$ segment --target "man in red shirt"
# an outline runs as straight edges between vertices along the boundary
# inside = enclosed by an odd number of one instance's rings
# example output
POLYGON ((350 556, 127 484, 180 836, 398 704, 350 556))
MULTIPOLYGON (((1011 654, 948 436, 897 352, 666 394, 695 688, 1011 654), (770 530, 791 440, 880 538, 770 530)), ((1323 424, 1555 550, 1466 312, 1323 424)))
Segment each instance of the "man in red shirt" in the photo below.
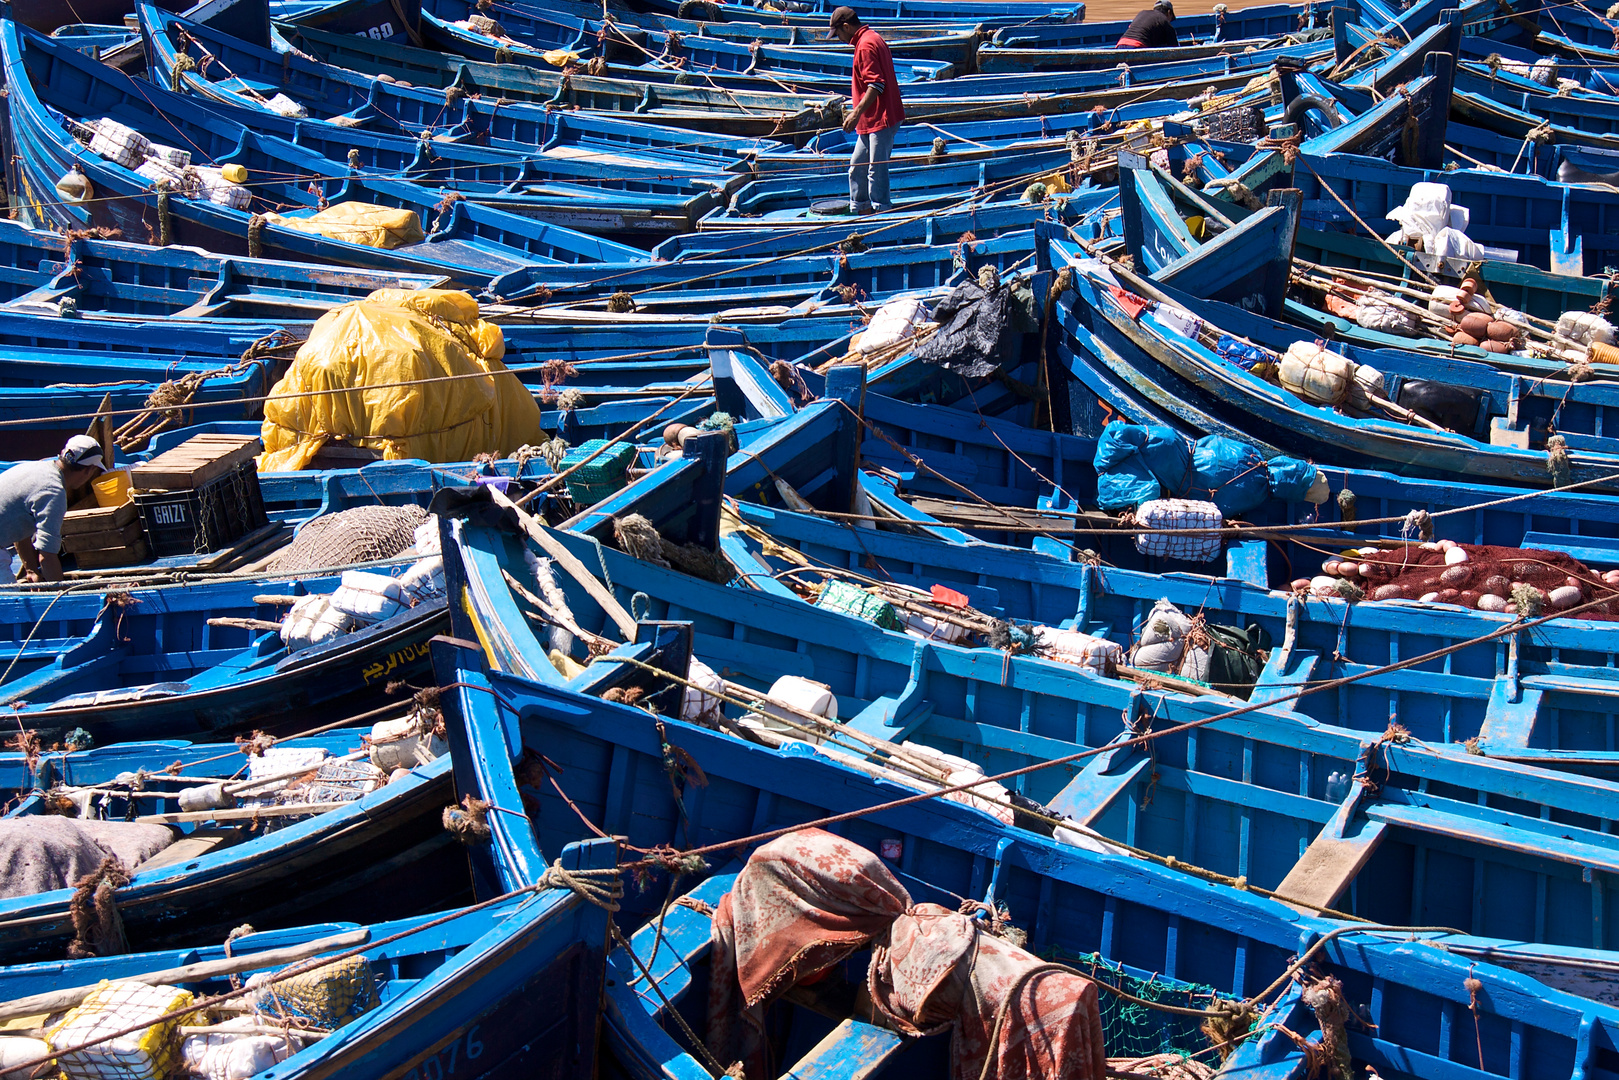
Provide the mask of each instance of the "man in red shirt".
POLYGON ((831 16, 830 27, 839 40, 854 47, 851 98, 854 106, 842 123, 845 131, 854 131, 856 139, 849 166, 850 210, 857 215, 890 210, 889 161, 895 136, 905 116, 890 50, 885 41, 872 29, 864 25, 851 7, 838 7, 831 16))

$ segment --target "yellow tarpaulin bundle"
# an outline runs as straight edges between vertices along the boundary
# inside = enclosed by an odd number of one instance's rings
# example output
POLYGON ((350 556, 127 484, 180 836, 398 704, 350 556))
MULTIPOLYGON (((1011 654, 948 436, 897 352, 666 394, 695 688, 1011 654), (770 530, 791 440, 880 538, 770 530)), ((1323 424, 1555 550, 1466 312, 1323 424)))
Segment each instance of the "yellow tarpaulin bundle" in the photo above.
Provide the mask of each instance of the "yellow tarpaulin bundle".
POLYGON ((572 50, 564 49, 557 49, 542 53, 543 59, 552 66, 562 68, 579 61, 580 54, 572 50))
POLYGON ((435 462, 466 461, 481 453, 505 454, 541 439, 539 407, 531 392, 503 366, 504 340, 500 328, 480 319, 477 303, 464 292, 437 290, 410 291, 386 289, 322 315, 266 403, 261 472, 303 470, 328 439, 339 438, 382 451, 387 459, 419 458, 435 462))
POLYGON ((376 248, 391 249, 423 242, 425 238, 420 217, 414 211, 350 201, 338 204, 308 217, 295 217, 272 213, 264 214, 265 219, 275 225, 340 241, 376 248))

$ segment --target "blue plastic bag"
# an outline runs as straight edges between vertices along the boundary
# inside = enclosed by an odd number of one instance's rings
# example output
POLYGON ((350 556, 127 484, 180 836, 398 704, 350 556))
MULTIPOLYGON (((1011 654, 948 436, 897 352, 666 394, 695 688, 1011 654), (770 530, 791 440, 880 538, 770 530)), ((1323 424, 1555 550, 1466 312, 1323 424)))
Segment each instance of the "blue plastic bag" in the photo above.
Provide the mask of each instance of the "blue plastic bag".
POLYGON ((1133 511, 1143 502, 1159 498, 1161 494, 1161 487, 1141 458, 1136 456, 1104 472, 1099 472, 1097 477, 1098 505, 1104 511, 1112 513, 1127 510, 1133 511))
POLYGON ((1113 468, 1139 454, 1145 445, 1147 428, 1121 421, 1114 421, 1106 426, 1098 440, 1093 466, 1099 474, 1113 468))
POLYGON ((1228 520, 1264 503, 1270 492, 1269 475, 1263 459, 1252 446, 1218 435, 1207 435, 1194 444, 1192 454, 1193 479, 1189 496, 1214 502, 1228 520))
POLYGON ((1266 463, 1270 490, 1274 496, 1288 502, 1303 501, 1307 493, 1314 484, 1317 472, 1316 467, 1312 463, 1289 457, 1276 457, 1266 463))
POLYGON ((1256 364, 1271 361, 1272 357, 1260 348, 1226 335, 1222 334, 1216 343, 1216 351, 1223 359, 1244 370, 1251 370, 1256 364))
POLYGON ((1145 443, 1142 450, 1142 456, 1148 468, 1161 487, 1162 497, 1174 498, 1184 497, 1193 480, 1191 446, 1187 439, 1168 426, 1152 426, 1145 428, 1145 443))

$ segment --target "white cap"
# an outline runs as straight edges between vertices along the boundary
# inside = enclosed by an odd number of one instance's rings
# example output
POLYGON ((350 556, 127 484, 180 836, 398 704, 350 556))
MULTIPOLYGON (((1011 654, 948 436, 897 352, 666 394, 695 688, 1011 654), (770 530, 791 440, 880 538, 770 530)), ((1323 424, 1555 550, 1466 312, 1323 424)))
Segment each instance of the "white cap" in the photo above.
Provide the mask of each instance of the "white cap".
POLYGON ((69 439, 59 456, 62 463, 70 466, 93 467, 101 471, 106 471, 100 444, 97 440, 87 435, 76 435, 69 439))

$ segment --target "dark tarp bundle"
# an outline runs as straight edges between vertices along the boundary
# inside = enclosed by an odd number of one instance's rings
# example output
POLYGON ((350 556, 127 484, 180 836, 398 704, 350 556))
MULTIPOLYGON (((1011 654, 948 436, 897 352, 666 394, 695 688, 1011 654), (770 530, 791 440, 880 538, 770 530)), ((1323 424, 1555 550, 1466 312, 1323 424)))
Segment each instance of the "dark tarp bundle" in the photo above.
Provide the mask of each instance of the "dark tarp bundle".
POLYGON ((1026 306, 1033 302, 1028 290, 998 284, 987 292, 977 281, 968 281, 956 287, 934 310, 934 319, 940 329, 916 350, 914 357, 968 378, 983 378, 1006 366, 1013 359, 1014 338, 1025 330, 1026 306))

